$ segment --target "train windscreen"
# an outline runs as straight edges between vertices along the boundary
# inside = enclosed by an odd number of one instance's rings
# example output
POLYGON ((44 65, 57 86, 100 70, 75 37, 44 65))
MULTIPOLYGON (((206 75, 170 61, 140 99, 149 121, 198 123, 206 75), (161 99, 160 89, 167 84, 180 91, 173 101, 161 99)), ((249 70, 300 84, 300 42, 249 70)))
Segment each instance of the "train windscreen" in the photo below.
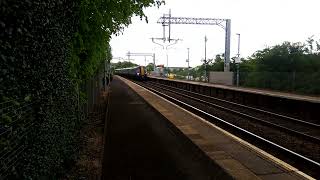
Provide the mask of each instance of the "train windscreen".
POLYGON ((145 75, 145 71, 143 66, 140 67, 141 71, 141 76, 144 76, 145 75))

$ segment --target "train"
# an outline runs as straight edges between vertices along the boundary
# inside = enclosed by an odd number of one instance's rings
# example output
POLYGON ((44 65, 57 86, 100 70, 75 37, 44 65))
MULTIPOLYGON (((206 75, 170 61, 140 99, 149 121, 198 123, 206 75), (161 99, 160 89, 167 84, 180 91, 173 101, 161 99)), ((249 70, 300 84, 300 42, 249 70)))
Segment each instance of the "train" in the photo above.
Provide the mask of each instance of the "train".
POLYGON ((115 69, 115 74, 118 75, 129 78, 137 80, 147 80, 147 72, 145 67, 143 66, 134 66, 136 67, 123 68, 119 69, 115 69))

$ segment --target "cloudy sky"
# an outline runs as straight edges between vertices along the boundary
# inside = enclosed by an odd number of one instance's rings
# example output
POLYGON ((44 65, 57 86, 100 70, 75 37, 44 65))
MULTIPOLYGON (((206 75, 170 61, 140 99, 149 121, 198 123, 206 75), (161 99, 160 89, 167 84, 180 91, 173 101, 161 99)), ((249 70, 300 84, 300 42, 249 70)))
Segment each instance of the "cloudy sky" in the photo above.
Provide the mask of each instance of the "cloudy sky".
MULTIPOLYGON (((318 39, 320 38, 320 16, 319 14, 320 0, 220 0, 166 0, 166 5, 159 8, 154 7, 145 9, 145 12, 149 20, 149 24, 137 17, 133 17, 131 25, 124 30, 122 35, 114 36, 111 41, 112 52, 114 57, 118 57, 127 58, 125 54, 129 51, 133 53, 156 53, 156 64, 162 64, 167 65, 166 58, 166 51, 160 46, 152 43, 150 37, 162 37, 162 26, 156 22, 164 13, 168 13, 170 8, 172 16, 187 17, 216 18, 231 19, 231 58, 237 54, 237 33, 241 33, 241 38, 240 53, 243 58, 252 55, 255 51, 287 41, 294 42, 303 42, 309 37, 313 35, 318 39)), ((207 44, 207 57, 212 58, 217 54, 224 53, 224 39, 225 32, 221 27, 210 25, 183 25, 173 24, 171 30, 171 38, 182 39, 176 45, 170 46, 168 52, 169 67, 186 67, 187 52, 187 48, 190 48, 190 66, 201 65, 201 61, 204 57, 204 36, 206 35, 208 39, 207 44)), ((132 57, 134 63, 145 65, 145 58, 143 57, 132 57)), ((146 63, 152 62, 152 57, 147 57, 146 63)), ((160 40, 159 43, 164 43, 160 40)))

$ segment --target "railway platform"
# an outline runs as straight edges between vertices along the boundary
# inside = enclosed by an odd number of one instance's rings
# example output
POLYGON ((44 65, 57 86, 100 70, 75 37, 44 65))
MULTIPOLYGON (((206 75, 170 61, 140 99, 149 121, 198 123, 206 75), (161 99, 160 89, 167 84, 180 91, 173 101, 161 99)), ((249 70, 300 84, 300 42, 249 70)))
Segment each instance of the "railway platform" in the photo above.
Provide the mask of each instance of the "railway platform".
POLYGON ((109 100, 108 116, 105 129, 106 135, 104 156, 102 174, 102 179, 122 180, 161 179, 200 179, 231 179, 231 177, 220 167, 213 164, 200 149, 195 146, 174 126, 160 113, 152 107, 141 97, 135 92, 142 90, 140 88, 133 90, 126 84, 127 83, 116 76, 111 84, 109 100))
POLYGON ((243 92, 251 93, 277 97, 295 100, 306 101, 318 103, 320 103, 320 97, 318 96, 311 96, 296 94, 283 92, 267 90, 251 88, 247 87, 239 87, 216 84, 201 82, 192 81, 182 80, 171 79, 160 77, 152 76, 148 76, 151 78, 157 79, 168 80, 178 82, 190 83, 191 84, 207 86, 213 87, 221 89, 232 90, 243 92))
POLYGON ((200 117, 183 109, 176 105, 132 82, 123 78, 116 76, 111 86, 111 92, 106 132, 105 156, 103 167, 103 179, 231 179, 313 179, 297 169, 256 147, 239 138, 208 122, 200 117))

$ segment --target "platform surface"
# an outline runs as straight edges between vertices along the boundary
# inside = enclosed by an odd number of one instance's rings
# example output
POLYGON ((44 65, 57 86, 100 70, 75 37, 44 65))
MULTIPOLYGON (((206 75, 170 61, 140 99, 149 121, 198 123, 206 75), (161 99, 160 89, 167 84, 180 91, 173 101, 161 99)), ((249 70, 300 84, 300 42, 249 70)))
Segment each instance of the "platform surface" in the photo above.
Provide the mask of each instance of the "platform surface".
POLYGON ((217 165, 224 169, 229 175, 236 179, 262 179, 266 180, 285 179, 312 179, 311 177, 303 173, 297 169, 258 148, 231 134, 195 115, 173 104, 153 93, 125 79, 120 78, 125 82, 147 102, 165 117, 187 137, 206 154, 208 158, 217 165))
POLYGON ((102 179, 123 180, 161 180, 173 180, 194 179, 198 180, 217 179, 230 179, 230 176, 218 166, 213 165, 206 155, 175 127, 162 115, 154 109, 126 84, 117 77, 114 77, 111 87, 109 103, 108 116, 106 123, 106 139, 102 175, 102 179))
POLYGON ((307 101, 315 103, 320 103, 320 96, 311 96, 296 94, 283 92, 268 90, 258 89, 246 87, 241 87, 229 86, 217 84, 208 83, 192 81, 182 80, 170 79, 161 77, 149 76, 150 78, 161 79, 165 80, 172 81, 187 83, 205 86, 213 87, 223 89, 238 91, 264 95, 278 97, 290 99, 295 100, 303 101, 307 101))

